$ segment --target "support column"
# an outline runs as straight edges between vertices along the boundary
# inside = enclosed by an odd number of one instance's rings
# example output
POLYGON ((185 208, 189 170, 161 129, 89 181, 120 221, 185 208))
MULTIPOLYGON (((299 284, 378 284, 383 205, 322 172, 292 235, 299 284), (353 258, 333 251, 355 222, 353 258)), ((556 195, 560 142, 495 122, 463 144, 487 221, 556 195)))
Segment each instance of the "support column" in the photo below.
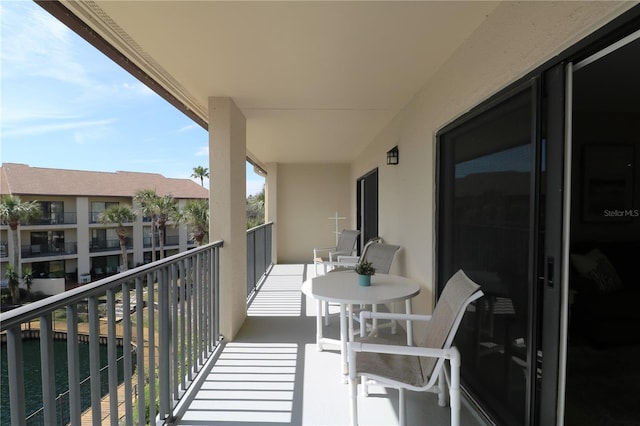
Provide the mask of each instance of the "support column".
POLYGON ((266 165, 267 171, 265 186, 265 222, 273 222, 272 233, 272 264, 278 264, 277 253, 278 253, 277 246, 278 238, 277 203, 277 190, 278 168, 277 163, 270 163, 266 165))
POLYGON ((226 340, 232 340, 242 325, 246 317, 246 185, 246 119, 230 97, 209 97, 209 159, 210 181, 210 241, 223 240, 224 244, 220 254, 220 331, 226 340))

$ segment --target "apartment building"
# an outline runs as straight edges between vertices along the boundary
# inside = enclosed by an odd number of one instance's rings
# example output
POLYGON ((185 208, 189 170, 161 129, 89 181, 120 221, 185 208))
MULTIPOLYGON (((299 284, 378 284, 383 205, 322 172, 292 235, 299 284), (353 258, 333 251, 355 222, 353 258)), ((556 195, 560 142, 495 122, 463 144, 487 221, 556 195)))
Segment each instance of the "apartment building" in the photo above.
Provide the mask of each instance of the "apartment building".
MULTIPOLYGON (((42 281, 37 286, 49 294, 59 292, 61 287, 67 288, 86 283, 117 273, 120 263, 120 246, 114 225, 100 223, 100 214, 112 205, 119 204, 135 207, 133 197, 138 190, 154 189, 160 197, 169 193, 175 198, 180 209, 191 199, 207 199, 209 194, 207 189, 188 179, 167 178, 159 174, 132 172, 101 172, 32 167, 24 164, 3 163, 0 169, 0 194, 17 196, 22 201, 37 201, 41 209, 41 215, 38 220, 22 224, 18 229, 18 247, 14 247, 8 225, 0 224, 0 270, 3 276, 15 250, 19 250, 20 268, 31 268, 37 280, 51 280, 49 285, 42 281)), ((126 225, 128 233, 127 243, 128 267, 152 261, 152 238, 151 219, 137 213, 135 221, 126 225)), ((163 241, 165 257, 183 251, 195 245, 186 227, 168 222, 163 241)), ((156 251, 159 259, 159 237, 156 232, 156 251)))

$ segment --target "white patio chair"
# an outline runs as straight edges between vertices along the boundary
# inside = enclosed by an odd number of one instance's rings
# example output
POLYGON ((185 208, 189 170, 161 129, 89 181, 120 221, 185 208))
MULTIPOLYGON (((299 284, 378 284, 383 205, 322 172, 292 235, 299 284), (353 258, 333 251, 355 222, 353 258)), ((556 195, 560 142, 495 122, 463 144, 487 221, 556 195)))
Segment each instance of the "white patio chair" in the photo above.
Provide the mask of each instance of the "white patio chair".
POLYGON ((316 276, 318 272, 317 265, 322 264, 323 265, 325 274, 327 266, 333 262, 337 261, 337 256, 342 255, 353 255, 356 250, 357 239, 360 233, 360 230, 342 230, 338 239, 337 245, 333 247, 315 248, 313 250, 313 259, 315 266, 316 276))
MULTIPOLYGON (((335 262, 330 262, 333 268, 329 273, 336 271, 353 270, 358 261, 366 261, 371 263, 377 273, 388 274, 391 268, 395 255, 401 246, 381 243, 381 238, 377 237, 372 239, 366 244, 360 257, 353 263, 353 257, 347 257, 347 262, 343 261, 345 256, 340 256, 341 261, 335 262)), ((329 306, 329 302, 324 302, 324 319, 325 325, 328 325, 329 306)), ((371 310, 376 311, 377 307, 374 305, 371 310)))
POLYGON ((363 377, 363 395, 367 393, 366 386, 368 378, 383 386, 397 388, 399 392, 399 423, 404 426, 406 422, 405 403, 405 390, 438 392, 438 401, 440 406, 446 406, 446 386, 449 392, 452 426, 460 426, 460 353, 452 343, 468 305, 483 295, 479 285, 470 280, 461 269, 449 279, 432 315, 412 315, 361 311, 361 333, 364 333, 364 321, 368 318, 379 318, 412 321, 428 321, 426 334, 418 346, 413 346, 412 336, 407 334, 407 346, 385 344, 372 339, 348 344, 351 425, 358 425, 357 402, 357 376, 363 377), (450 371, 446 368, 445 360, 449 361, 450 371))

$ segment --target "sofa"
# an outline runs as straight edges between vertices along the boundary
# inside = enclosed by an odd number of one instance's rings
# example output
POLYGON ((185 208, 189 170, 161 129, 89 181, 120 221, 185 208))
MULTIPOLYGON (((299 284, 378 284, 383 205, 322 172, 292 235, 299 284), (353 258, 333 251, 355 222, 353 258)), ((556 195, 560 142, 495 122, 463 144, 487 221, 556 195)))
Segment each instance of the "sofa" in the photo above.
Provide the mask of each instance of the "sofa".
POLYGON ((571 255, 570 285, 572 300, 570 307, 570 325, 572 333, 587 339, 596 347, 604 347, 621 344, 640 343, 640 276, 637 272, 640 261, 640 241, 630 241, 626 242, 584 242, 572 244, 571 255))

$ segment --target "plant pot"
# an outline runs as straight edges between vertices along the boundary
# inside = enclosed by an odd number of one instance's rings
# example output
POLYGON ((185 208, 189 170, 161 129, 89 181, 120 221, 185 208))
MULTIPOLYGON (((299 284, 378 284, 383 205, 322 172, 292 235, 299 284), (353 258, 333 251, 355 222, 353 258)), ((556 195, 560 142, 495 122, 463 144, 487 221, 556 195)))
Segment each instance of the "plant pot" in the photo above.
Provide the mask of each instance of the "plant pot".
POLYGON ((371 275, 364 275, 358 274, 359 280, 359 285, 362 286, 370 286, 371 282, 371 275))

